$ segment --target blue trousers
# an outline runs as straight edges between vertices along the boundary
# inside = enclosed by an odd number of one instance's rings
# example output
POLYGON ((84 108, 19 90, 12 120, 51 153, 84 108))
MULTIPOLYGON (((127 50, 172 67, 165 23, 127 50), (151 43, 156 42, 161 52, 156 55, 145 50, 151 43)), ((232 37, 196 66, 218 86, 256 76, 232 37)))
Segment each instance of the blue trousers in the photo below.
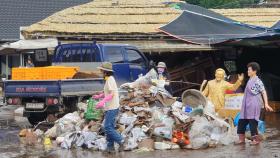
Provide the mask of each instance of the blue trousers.
POLYGON ((122 136, 115 130, 115 125, 117 114, 118 116, 119 109, 115 109, 113 110, 109 110, 105 112, 105 120, 104 127, 106 136, 107 144, 107 148, 111 149, 114 148, 114 142, 119 143, 117 144, 122 144, 123 140, 122 136))

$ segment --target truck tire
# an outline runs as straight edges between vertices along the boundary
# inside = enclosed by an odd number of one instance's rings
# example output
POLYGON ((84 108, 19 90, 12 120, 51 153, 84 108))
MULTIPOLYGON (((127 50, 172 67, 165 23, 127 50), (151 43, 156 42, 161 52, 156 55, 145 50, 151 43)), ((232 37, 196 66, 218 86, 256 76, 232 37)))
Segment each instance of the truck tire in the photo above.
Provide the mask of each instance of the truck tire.
POLYGON ((47 116, 47 113, 30 113, 30 114, 27 118, 30 124, 32 125, 36 125, 40 122, 46 120, 47 116))

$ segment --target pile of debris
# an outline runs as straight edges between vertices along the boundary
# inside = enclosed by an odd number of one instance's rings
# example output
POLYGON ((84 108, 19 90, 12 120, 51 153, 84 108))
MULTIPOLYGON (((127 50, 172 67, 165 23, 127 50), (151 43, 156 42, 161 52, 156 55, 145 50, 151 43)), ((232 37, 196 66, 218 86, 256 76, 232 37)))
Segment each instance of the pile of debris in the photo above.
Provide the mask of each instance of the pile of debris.
MULTIPOLYGON (((119 116, 117 120, 117 129, 125 139, 125 150, 138 150, 142 151, 161 150, 185 148, 190 149, 197 149, 211 147, 219 145, 228 145, 234 142, 236 137, 235 130, 231 124, 216 116, 213 105, 206 100, 199 91, 193 90, 188 90, 183 94, 182 102, 178 101, 179 99, 171 96, 162 86, 159 86, 151 81, 157 79, 156 72, 152 70, 146 75, 141 77, 133 83, 128 83, 121 86, 121 92, 120 101, 121 107, 119 116)), ((91 99, 86 103, 79 103, 79 111, 73 113, 69 113, 55 122, 55 125, 44 133, 38 132, 45 137, 55 140, 57 144, 66 149, 77 147, 89 148, 102 151, 106 149, 106 139, 104 135, 102 113, 100 110, 93 119, 87 119, 89 105, 94 104, 98 102, 91 99)))

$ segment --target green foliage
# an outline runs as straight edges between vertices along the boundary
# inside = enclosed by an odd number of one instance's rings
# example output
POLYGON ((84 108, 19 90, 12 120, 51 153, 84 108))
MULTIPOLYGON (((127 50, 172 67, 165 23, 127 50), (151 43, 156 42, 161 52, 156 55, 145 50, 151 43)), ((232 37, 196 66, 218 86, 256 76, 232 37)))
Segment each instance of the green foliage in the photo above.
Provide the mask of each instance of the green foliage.
POLYGON ((184 0, 188 3, 198 5, 207 8, 237 8, 249 6, 253 4, 257 4, 260 0, 184 0))

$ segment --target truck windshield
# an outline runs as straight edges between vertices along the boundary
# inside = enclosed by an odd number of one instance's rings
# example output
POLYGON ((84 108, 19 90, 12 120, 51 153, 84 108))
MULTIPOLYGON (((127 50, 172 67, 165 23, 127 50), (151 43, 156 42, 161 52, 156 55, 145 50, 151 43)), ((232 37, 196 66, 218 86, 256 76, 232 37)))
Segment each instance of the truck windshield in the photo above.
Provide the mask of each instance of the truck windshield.
POLYGON ((105 47, 105 56, 106 60, 112 63, 123 63, 124 61, 124 57, 122 51, 123 50, 119 47, 105 47))
POLYGON ((85 43, 83 44, 66 44, 60 45, 56 47, 54 56, 53 61, 54 62, 94 62, 96 61, 96 57, 99 52, 98 52, 99 50, 96 44, 89 43, 85 43))

